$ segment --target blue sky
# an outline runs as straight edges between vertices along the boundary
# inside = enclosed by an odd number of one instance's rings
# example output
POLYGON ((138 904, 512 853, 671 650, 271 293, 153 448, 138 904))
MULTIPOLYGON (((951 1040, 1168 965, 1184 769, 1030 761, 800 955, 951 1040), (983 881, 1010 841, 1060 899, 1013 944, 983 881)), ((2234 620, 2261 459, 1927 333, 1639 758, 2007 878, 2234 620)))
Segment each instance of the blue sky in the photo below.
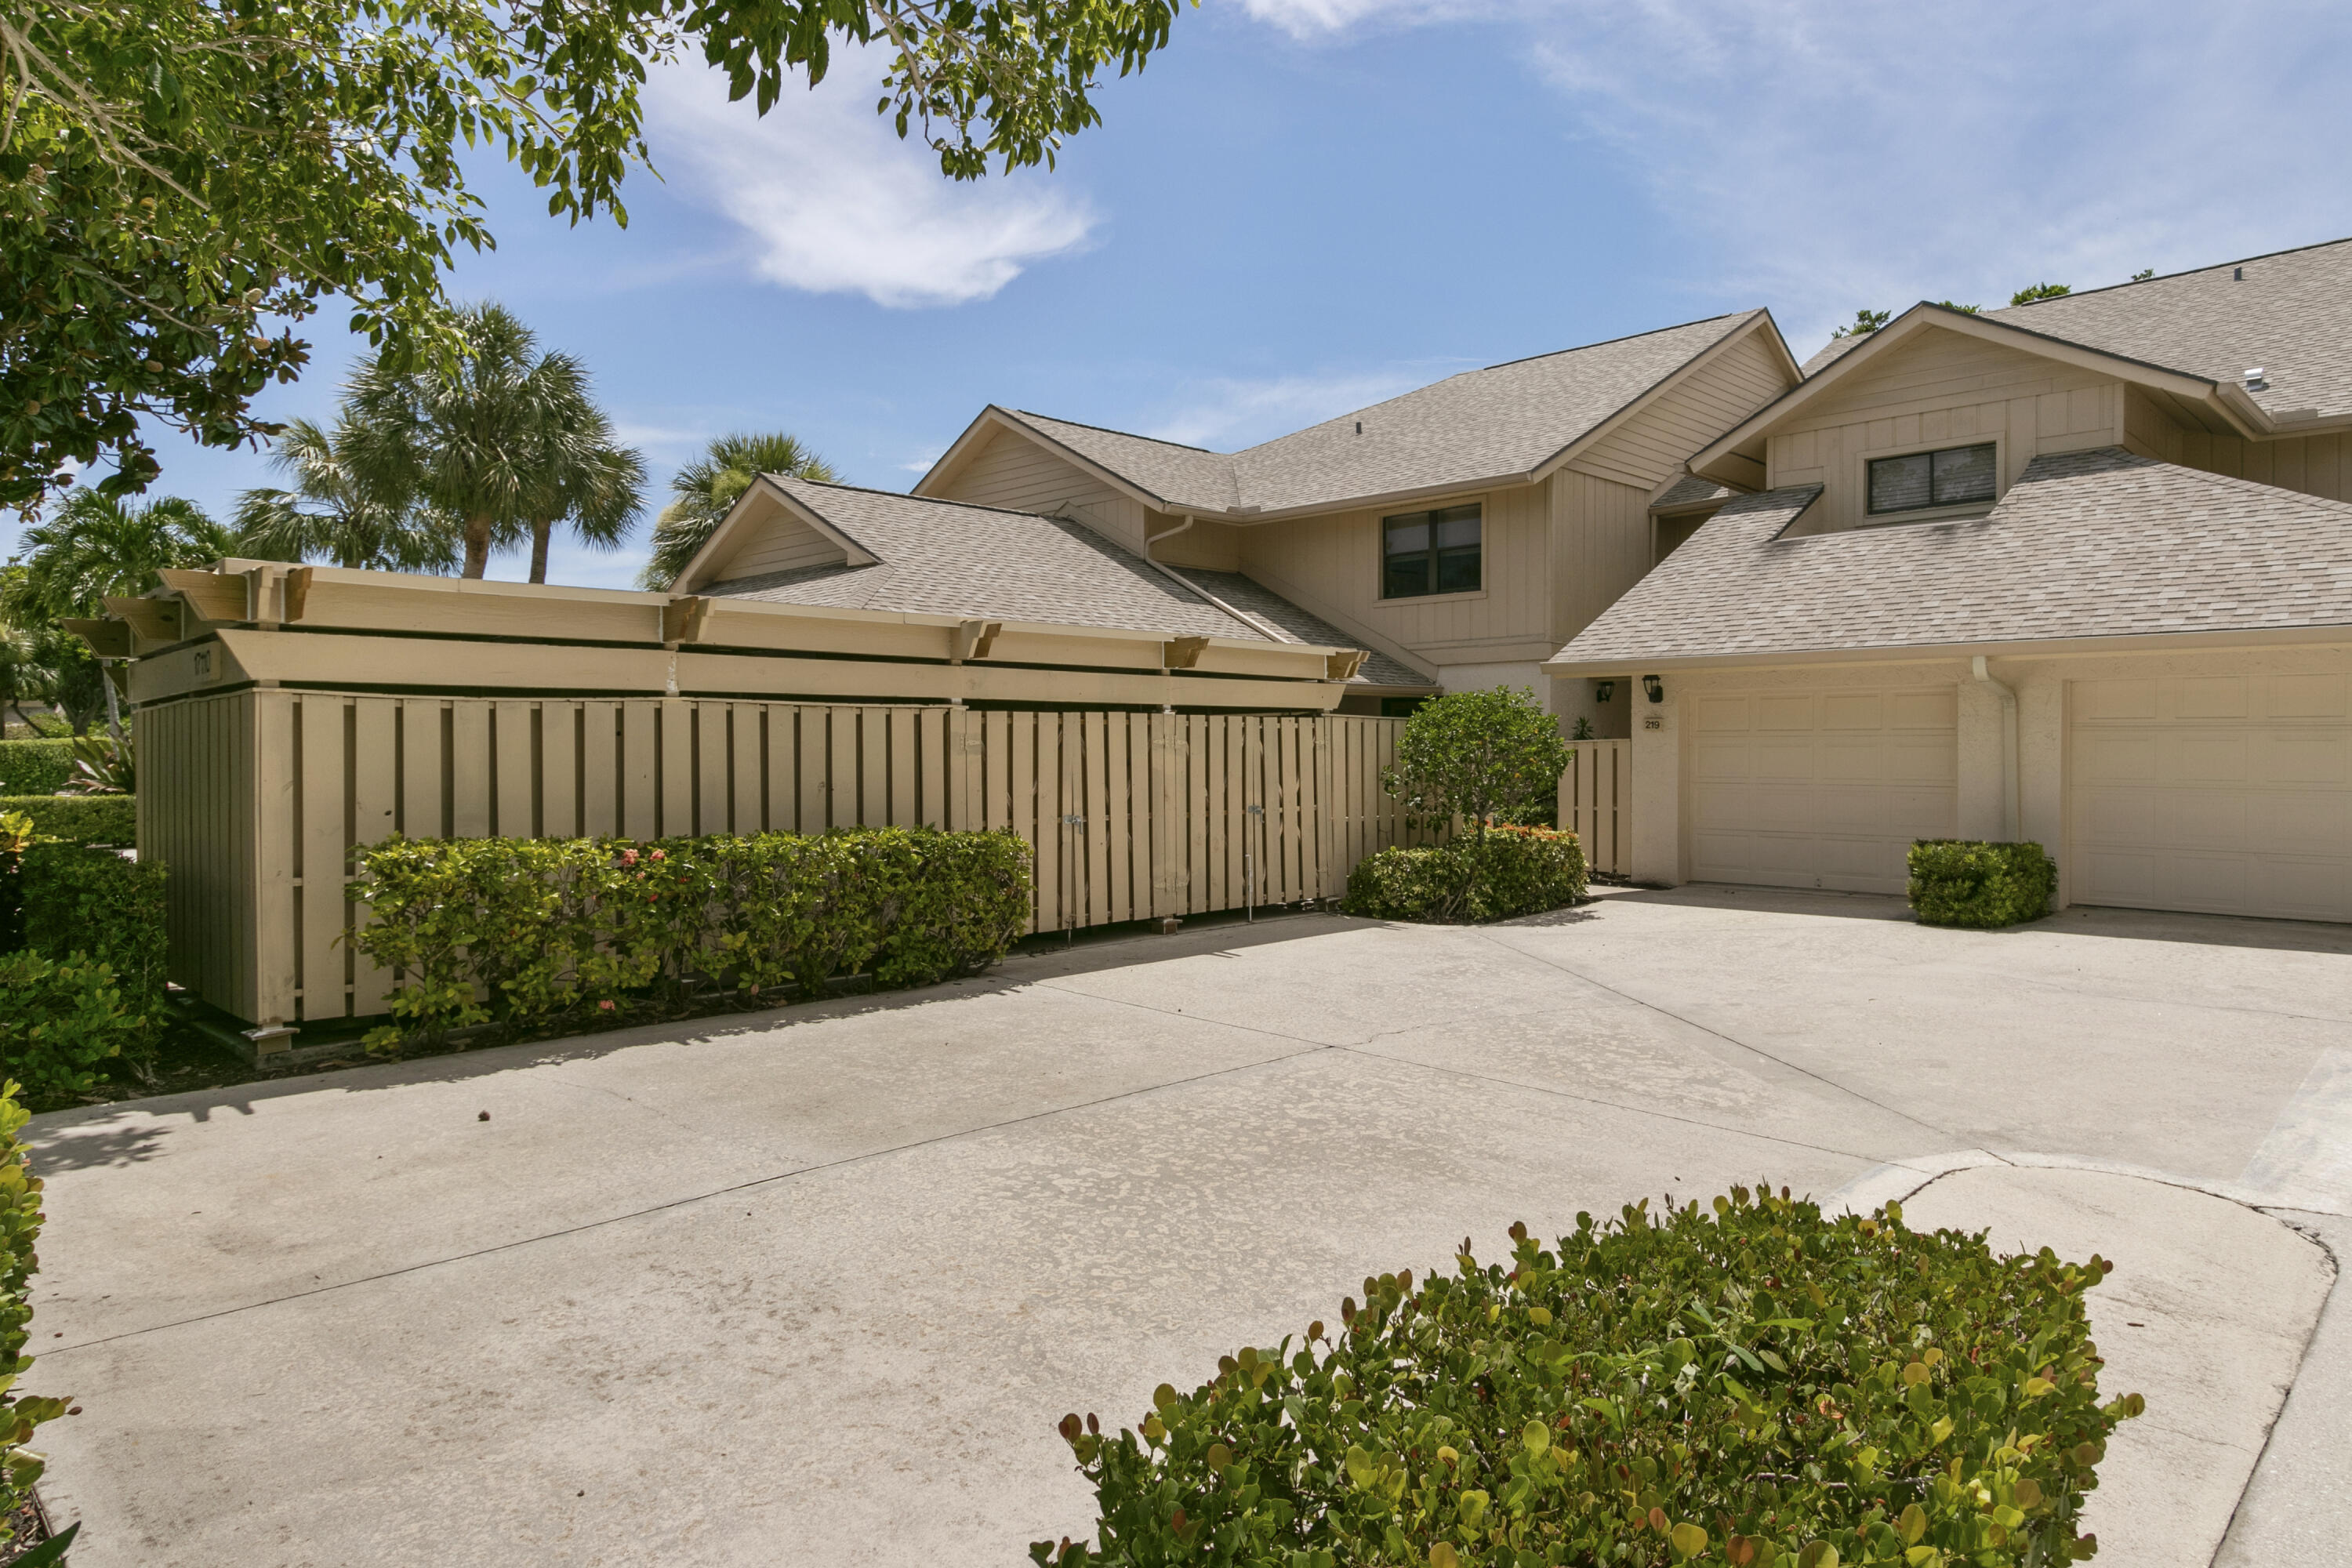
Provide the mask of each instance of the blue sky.
MULTIPOLYGON (((900 489, 990 401, 1230 450, 1469 367, 1767 304, 1801 357, 1860 305, 1897 308, 1924 297, 2002 304, 2017 286, 2045 279, 2086 287, 2352 235, 2352 94, 2342 92, 2352 10, 2336 4, 1798 4, 1789 0, 1619 0, 1604 5, 1394 0, 1203 0, 1141 76, 1105 84, 1102 126, 1069 144, 1057 169, 953 187, 872 115, 871 67, 855 57, 760 120, 693 66, 661 72, 650 89, 652 146, 666 180, 633 179, 630 227, 551 224, 529 184, 497 167, 482 172, 500 249, 459 266, 457 295, 497 298, 592 368, 604 403, 662 481, 709 437, 730 430, 789 429, 858 483, 900 489)), ((160 494, 185 494, 225 514, 240 489, 269 481, 263 454, 198 450, 162 431, 160 494)), ((315 320, 313 371, 264 400, 270 416, 329 416, 354 345, 333 310, 315 320)), ((557 580, 625 586, 639 557, 557 550, 557 580)))

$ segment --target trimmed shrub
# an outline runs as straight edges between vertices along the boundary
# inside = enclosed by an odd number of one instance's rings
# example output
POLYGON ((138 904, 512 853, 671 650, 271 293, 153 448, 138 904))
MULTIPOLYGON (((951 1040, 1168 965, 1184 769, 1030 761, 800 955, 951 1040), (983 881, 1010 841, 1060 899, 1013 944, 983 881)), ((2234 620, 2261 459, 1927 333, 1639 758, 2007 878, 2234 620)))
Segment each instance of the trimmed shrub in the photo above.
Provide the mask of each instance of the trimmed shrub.
POLYGON ((11 1080, 0 1088, 0 1549, 16 1543, 10 1522, 24 1506, 45 1468, 45 1458, 27 1447, 39 1426, 66 1413, 68 1400, 18 1394, 14 1385, 35 1363, 25 1352, 33 1317, 29 1282, 38 1268, 35 1244, 44 1223, 41 1179, 31 1173, 25 1149, 16 1137, 29 1115, 16 1101, 18 1085, 11 1080))
POLYGON ((1540 827, 1496 826, 1480 836, 1465 834, 1434 846, 1387 848, 1365 858, 1352 870, 1343 908, 1351 915, 1416 921, 1492 921, 1561 907, 1585 895, 1588 868, 1576 835, 1540 827))
POLYGON ((489 1021, 539 1027, 579 1012, 609 1012, 636 994, 676 1005, 709 979, 751 995, 787 984, 800 995, 820 994, 830 977, 871 968, 879 984, 911 984, 978 971, 999 960, 1026 923, 1030 904, 1029 847, 1015 835, 893 828, 842 830, 814 837, 779 833, 667 839, 646 844, 606 838, 558 841, 392 839, 359 853, 357 898, 372 905, 373 920, 352 938, 359 950, 404 980, 389 1000, 397 1026, 372 1033, 372 1046, 436 1040, 450 1029, 489 1021))
POLYGON ((131 858, 113 849, 64 842, 35 842, 22 855, 21 889, 27 949, 52 959, 89 957, 110 967, 127 1005, 160 1028, 167 978, 163 866, 131 858))
POLYGON ((1629 1205, 1605 1226, 1580 1214, 1576 1231, 1547 1249, 1517 1225, 1508 1263, 1478 1264, 1465 1240, 1450 1276, 1381 1275, 1339 1306, 1339 1325, 1219 1358, 1217 1375, 1187 1395, 1163 1383, 1140 1424, 1111 1434, 1073 1414, 1059 1426, 1098 1499, 1097 1545, 1034 1543, 1034 1562, 1142 1566, 1183 1561, 1295 1568, 1370 1563, 1463 1565, 1730 1563, 1736 1568, 2045 1564, 2090 1556, 2096 1543, 2075 1527, 2111 1431, 2145 1407, 2136 1394, 2101 1405, 2084 1298, 2110 1265, 1992 1254, 1982 1234, 1908 1231, 1894 1204, 1873 1217, 1824 1218, 1813 1204, 1736 1187, 1711 1208, 1629 1205))
POLYGON ((100 1067, 148 1044, 156 1021, 130 1004, 109 964, 78 953, 59 962, 30 950, 0 955, 0 1071, 22 1082, 33 1098, 53 1105, 95 1090, 100 1067))
POLYGON ((49 795, 0 796, 0 814, 22 813, 31 818, 38 834, 72 842, 131 847, 136 842, 136 798, 131 795, 49 795))
POLYGON ((73 742, 69 739, 0 740, 0 796, 51 795, 64 787, 73 775, 73 742))
POLYGON ((2056 889, 2057 867, 2040 844, 1957 840, 1916 840, 1908 851, 1908 898, 1918 920, 1925 924, 1986 929, 2003 927, 2042 918, 2056 889))

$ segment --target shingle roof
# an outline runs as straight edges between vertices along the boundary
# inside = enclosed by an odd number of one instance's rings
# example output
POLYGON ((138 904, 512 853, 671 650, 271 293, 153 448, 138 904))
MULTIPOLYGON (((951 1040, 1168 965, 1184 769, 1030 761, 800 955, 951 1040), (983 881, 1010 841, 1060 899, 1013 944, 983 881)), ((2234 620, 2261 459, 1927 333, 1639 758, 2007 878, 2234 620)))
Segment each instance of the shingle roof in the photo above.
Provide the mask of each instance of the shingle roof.
POLYGON ((1556 656, 1570 662, 1753 656, 2145 634, 2352 625, 2352 505, 2104 449, 2036 458, 1990 514, 1979 520, 1877 527, 1785 539, 1778 537, 1820 493, 1818 486, 1738 497, 1556 656))
POLYGON ((1220 511, 1238 504, 1272 511, 1527 474, 1706 350, 1752 322, 1761 312, 1747 311, 1469 372, 1234 454, 1221 454, 1024 413, 1013 416, 1174 507, 1220 511))
POLYGON ((1728 486, 1695 475, 1685 474, 1649 504, 1649 509, 1653 513, 1698 509, 1709 504, 1727 500, 1740 493, 1728 486))
POLYGON ((2310 408, 2323 416, 2352 414, 2352 240, 2343 240, 1984 313, 1986 318, 2215 381, 2239 382, 2247 368, 2264 368, 2267 386, 2249 395, 2273 416, 2310 408))
MULTIPOLYGON (((1220 600, 1246 614, 1266 621, 1304 644, 1352 647, 1359 640, 1242 574, 1178 566, 1171 568, 1220 600)), ((1372 649, 1354 679, 1356 683, 1427 689, 1435 686, 1430 678, 1386 654, 1372 649)))
POLYGON ((1264 635, 1080 524, 1036 515, 770 475, 769 479, 878 558, 875 565, 816 567, 709 584, 703 593, 767 601, 1107 627, 1265 641, 1264 635))

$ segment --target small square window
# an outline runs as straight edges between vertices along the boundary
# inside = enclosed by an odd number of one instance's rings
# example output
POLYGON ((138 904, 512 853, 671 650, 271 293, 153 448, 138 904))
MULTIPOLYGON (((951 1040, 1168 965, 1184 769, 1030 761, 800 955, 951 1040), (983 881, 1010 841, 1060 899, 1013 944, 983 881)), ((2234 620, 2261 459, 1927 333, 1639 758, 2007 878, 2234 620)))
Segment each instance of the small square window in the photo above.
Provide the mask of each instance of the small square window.
POLYGON ((1997 446, 1987 443, 1870 460, 1867 466, 1867 512, 1875 515, 1993 500, 1997 491, 1997 446))
POLYGON ((1482 586, 1482 508, 1477 504, 1386 517, 1382 524, 1383 546, 1382 598, 1391 599, 1476 591, 1482 586))

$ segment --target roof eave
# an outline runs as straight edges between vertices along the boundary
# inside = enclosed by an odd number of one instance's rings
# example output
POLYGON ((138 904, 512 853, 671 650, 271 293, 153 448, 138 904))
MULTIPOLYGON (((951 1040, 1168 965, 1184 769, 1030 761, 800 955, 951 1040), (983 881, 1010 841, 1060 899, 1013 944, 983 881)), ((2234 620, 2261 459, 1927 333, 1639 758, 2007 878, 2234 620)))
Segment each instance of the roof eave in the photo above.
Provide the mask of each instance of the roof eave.
POLYGON ((2305 626, 2194 630, 2047 638, 1876 645, 1847 648, 1811 648, 1701 655, 1664 655, 1567 658, 1558 654, 1539 666, 1554 678, 1597 677, 1621 678, 1635 673, 1842 663, 1910 663, 1973 657, 2054 658, 2100 653, 2165 652, 2189 647, 2333 644, 2352 644, 2352 622, 2305 626))
POLYGON ((1759 328, 1769 329, 1769 337, 1790 382, 1801 383, 1801 374, 1767 308, 1752 310, 1706 348, 1700 350, 1603 419, 1565 445, 1529 471, 1530 481, 1540 482, 1575 460, 1577 457, 1620 430, 1654 404, 1759 328))

